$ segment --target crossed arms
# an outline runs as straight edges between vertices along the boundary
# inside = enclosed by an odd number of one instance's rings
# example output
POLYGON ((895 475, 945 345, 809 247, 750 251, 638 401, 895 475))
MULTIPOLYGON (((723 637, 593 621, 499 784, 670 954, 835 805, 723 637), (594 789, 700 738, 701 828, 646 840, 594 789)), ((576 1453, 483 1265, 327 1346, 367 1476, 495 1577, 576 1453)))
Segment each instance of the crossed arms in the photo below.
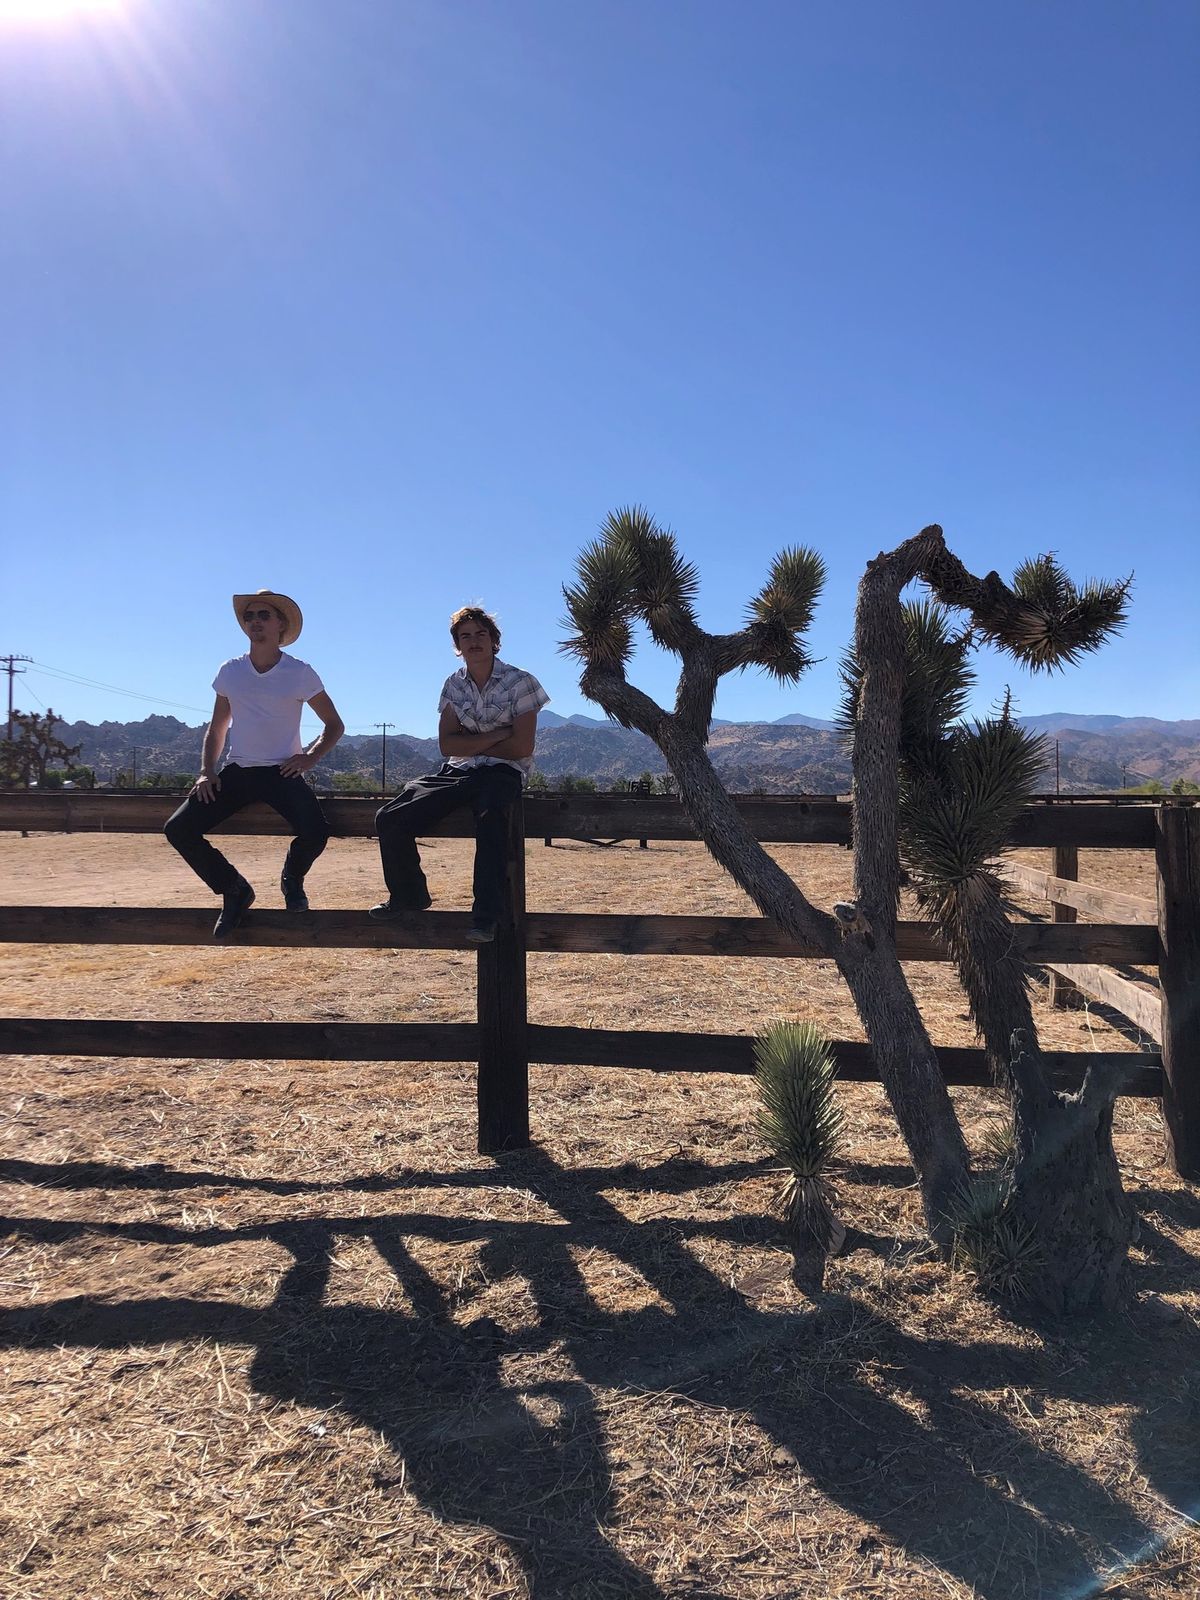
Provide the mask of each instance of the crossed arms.
POLYGON ((464 758, 483 754, 505 760, 521 760, 532 756, 535 742, 537 710, 521 713, 510 722, 488 732, 470 733, 464 729, 453 707, 447 705, 441 713, 439 724, 439 749, 445 758, 464 758))

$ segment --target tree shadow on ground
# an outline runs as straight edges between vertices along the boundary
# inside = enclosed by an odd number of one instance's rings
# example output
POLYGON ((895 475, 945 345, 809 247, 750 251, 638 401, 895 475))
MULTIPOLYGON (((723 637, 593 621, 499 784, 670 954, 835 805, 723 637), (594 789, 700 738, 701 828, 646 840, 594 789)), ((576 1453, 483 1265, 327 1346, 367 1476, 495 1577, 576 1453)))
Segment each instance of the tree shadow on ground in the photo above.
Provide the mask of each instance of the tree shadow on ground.
MULTIPOLYGON (((10 1158, 0 1161, 0 1181, 65 1190, 118 1189, 149 1189, 157 1192, 209 1188, 260 1192, 284 1197, 314 1193, 335 1194, 351 1192, 384 1193, 407 1189, 494 1187, 498 1169, 489 1163, 477 1168, 432 1171, 415 1168, 363 1174, 337 1180, 263 1178, 201 1169, 174 1169, 157 1162, 136 1165, 96 1161, 48 1162, 10 1158)), ((622 1163, 616 1166, 582 1166, 570 1170, 580 1183, 633 1192, 676 1194, 751 1177, 772 1170, 768 1157, 713 1164, 673 1155, 655 1164, 622 1163)), ((913 1182, 911 1168, 901 1168, 907 1182, 913 1182)))
MULTIPOLYGON (((1189 1323, 1152 1345, 1125 1321, 1065 1330, 1031 1345, 915 1337, 852 1296, 831 1294, 800 1310, 763 1310, 720 1279, 692 1248, 741 1228, 756 1242, 771 1242, 771 1225, 754 1218, 632 1220, 605 1193, 627 1188, 679 1193, 759 1163, 677 1171, 613 1168, 565 1169, 536 1148, 457 1174, 407 1173, 393 1185, 399 1205, 386 1213, 187 1230, 158 1223, 23 1219, 8 1230, 27 1239, 62 1243, 95 1233, 206 1250, 260 1238, 286 1247, 293 1261, 267 1309, 185 1298, 117 1301, 83 1295, 13 1312, 0 1322, 0 1343, 37 1347, 151 1345, 173 1340, 212 1339, 254 1347, 250 1381, 261 1393, 311 1406, 336 1407, 383 1435, 404 1465, 406 1487, 441 1518, 491 1528, 508 1546, 538 1600, 663 1596, 665 1591, 620 1551, 613 1465, 614 1396, 670 1390, 735 1419, 749 1415, 767 1437, 800 1496, 814 1490, 988 1600, 1089 1592, 1091 1576, 1153 1543, 1152 1522, 995 1403, 1003 1391, 1131 1410, 1142 1465, 1165 1503, 1182 1511, 1195 1490, 1186 1407, 1163 1429, 1160 1408, 1200 1362, 1200 1342, 1189 1323), (414 1256, 410 1240, 479 1244, 484 1280, 524 1279, 538 1318, 509 1332, 437 1281, 414 1256), (404 1210, 404 1188, 496 1186, 497 1182, 531 1192, 554 1214, 525 1222, 404 1210), (372 1240, 404 1291, 405 1310, 326 1301, 331 1259, 347 1236, 372 1240), (614 1254, 655 1291, 658 1303, 629 1311, 605 1310, 589 1292, 578 1258, 592 1249, 614 1254), (554 1354, 553 1376, 516 1376, 522 1360, 554 1354)), ((152 1188, 151 1169, 127 1169, 152 1188)), ((191 1186, 177 1173, 164 1186, 191 1186)))

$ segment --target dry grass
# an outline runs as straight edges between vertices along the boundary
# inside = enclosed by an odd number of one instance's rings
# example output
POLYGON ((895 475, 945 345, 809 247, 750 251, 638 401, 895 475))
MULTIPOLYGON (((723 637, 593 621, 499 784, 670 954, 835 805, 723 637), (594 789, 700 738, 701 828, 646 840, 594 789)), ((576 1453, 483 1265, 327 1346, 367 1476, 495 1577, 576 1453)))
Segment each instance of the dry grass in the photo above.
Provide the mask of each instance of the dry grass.
MULTIPOLYGON (((748 1082, 550 1068, 533 1072, 534 1150, 495 1160, 476 1156, 470 1066, 5 1059, 0 1097, 6 1232, 1 1244, 0 1595, 36 1600, 202 1596, 225 1600, 427 1596, 558 1597, 1108 1596, 1157 1600, 1194 1593, 1200 1422, 1200 1201, 1163 1166, 1157 1107, 1129 1101, 1118 1110, 1117 1148, 1143 1224, 1130 1310, 1091 1327, 1023 1324, 1000 1314, 923 1247, 911 1175, 879 1091, 848 1085, 848 1149, 838 1188, 850 1235, 819 1302, 793 1288, 748 1082)), ((470 1019, 474 960, 465 952, 319 952, 3 947, 0 1010, 10 1014, 470 1019)), ((531 1013, 537 1020, 751 1032, 778 1014, 811 1016, 842 1038, 858 1034, 828 963, 556 956, 531 959, 531 1013)), ((746 911, 746 901, 695 846, 658 844, 647 850, 530 846, 529 901, 534 909, 746 911)), ((158 839, 0 837, 2 901, 194 904, 203 896, 158 839)), ((335 843, 310 880, 318 905, 368 905, 380 886, 370 844, 335 843)), ((944 965, 911 969, 936 1040, 974 1042, 962 997, 944 965)), ((1045 1039, 1062 1048, 1128 1049, 1128 1039, 1095 1012, 1053 1012, 1036 1002, 1045 1039)), ((776 852, 824 904, 846 889, 846 852, 818 847, 776 852)), ((1083 852, 1080 878, 1147 894, 1145 857, 1083 852)), ((468 849, 444 840, 428 853, 439 904, 466 903, 468 849)), ((273 905, 279 841, 237 840, 232 851, 273 905)), ((1003 1113, 993 1096, 962 1090, 955 1095, 976 1148, 1003 1113)))

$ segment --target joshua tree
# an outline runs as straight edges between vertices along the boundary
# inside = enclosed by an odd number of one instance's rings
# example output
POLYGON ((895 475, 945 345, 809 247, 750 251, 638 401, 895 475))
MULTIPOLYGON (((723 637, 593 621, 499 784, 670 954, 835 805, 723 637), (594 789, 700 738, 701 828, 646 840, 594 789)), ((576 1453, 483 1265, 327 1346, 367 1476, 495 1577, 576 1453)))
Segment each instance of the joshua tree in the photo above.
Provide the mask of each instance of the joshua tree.
POLYGON ((1119 1084, 1101 1055, 1091 1060, 1080 1092, 1066 1097, 1051 1088, 1036 1041, 1023 964, 1012 954, 1000 883, 990 866, 1028 792, 1037 763, 1036 747, 1003 712, 968 729, 958 723, 971 680, 966 658, 976 642, 990 642, 1033 671, 1051 671, 1096 648, 1124 623, 1129 582, 1074 584, 1050 555, 1023 564, 1008 585, 994 572, 976 578, 949 549, 936 524, 869 562, 859 588, 846 680, 854 789, 854 899, 826 910, 815 907, 751 834, 714 772, 706 747, 716 688, 723 674, 756 664, 786 683, 796 681, 811 662, 802 642, 825 574, 820 556, 803 547, 778 554, 741 630, 723 635, 704 631, 694 610, 699 574, 680 555, 674 538, 639 508, 613 513, 578 560, 576 581, 565 588, 570 634, 563 647, 582 661, 581 688, 616 721, 651 737, 667 759, 688 816, 712 854, 783 933, 833 959, 848 986, 920 1181, 928 1227, 945 1247, 970 1190, 969 1154, 930 1041, 897 957, 895 935, 903 859, 921 902, 948 944, 994 1069, 1012 1097, 1016 1142, 1008 1215, 1035 1230, 1044 1267, 1028 1286, 1033 1297, 1056 1310, 1079 1310, 1116 1302, 1133 1225, 1111 1149, 1111 1109, 1119 1084), (668 711, 626 677, 636 621, 682 662, 674 708, 668 711), (900 593, 917 579, 930 591, 930 603, 906 607, 900 593))
POLYGON ((16 710, 12 718, 16 735, 11 739, 0 740, 0 783, 44 784, 50 761, 63 761, 68 775, 82 746, 69 747, 55 736, 55 728, 64 721, 48 708, 44 715, 16 710))

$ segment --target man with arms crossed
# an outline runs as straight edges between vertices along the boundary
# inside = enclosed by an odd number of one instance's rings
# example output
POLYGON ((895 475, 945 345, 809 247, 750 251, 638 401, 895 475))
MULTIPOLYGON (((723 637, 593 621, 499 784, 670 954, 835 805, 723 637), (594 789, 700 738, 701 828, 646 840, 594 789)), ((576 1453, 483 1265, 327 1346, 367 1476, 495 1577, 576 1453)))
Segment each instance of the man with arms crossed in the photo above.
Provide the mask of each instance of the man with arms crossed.
POLYGON ((533 764, 537 714, 550 698, 535 677, 498 659, 500 632, 494 618, 479 607, 468 605, 450 617, 451 638, 465 665, 446 680, 440 697, 439 746, 445 760, 438 772, 412 780, 377 813, 376 822, 388 899, 371 909, 370 916, 383 920, 426 909, 431 902, 416 843, 416 837, 460 806, 472 807, 476 828, 472 923, 467 939, 476 945, 491 942, 505 910, 505 839, 507 811, 519 797, 533 764))
POLYGON ((255 594, 233 596, 234 612, 250 642, 249 653, 223 663, 214 680, 215 705, 205 736, 200 774, 186 801, 164 825, 166 838, 213 892, 223 897, 223 907, 214 927, 214 937, 223 938, 236 927, 255 898, 255 890, 205 837, 206 832, 257 800, 269 804, 296 830, 279 880, 288 911, 308 911, 303 878, 326 845, 330 833, 318 800, 302 776, 337 744, 345 728, 315 669, 281 649, 299 636, 304 621, 298 604, 284 595, 261 589, 255 594), (305 750, 300 741, 300 718, 307 703, 324 724, 322 735, 305 750), (229 759, 218 775, 216 768, 228 733, 230 737, 229 759))

